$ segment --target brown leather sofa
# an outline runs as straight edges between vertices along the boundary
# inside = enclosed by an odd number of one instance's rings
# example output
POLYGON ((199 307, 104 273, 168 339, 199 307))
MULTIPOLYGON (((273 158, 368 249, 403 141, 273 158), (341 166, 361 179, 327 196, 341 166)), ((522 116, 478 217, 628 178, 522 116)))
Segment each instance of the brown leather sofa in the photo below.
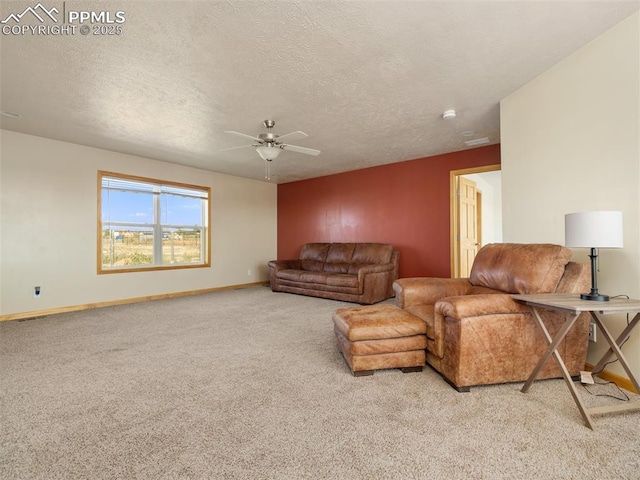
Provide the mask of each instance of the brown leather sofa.
MULTIPOLYGON (((427 325, 427 363, 440 373, 446 381, 460 391, 468 391, 471 386, 510 382, 525 381, 533 370, 547 346, 542 332, 532 315, 530 308, 512 299, 510 294, 575 293, 590 291, 590 270, 588 265, 570 262, 572 251, 559 245, 543 244, 488 244, 477 253, 469 279, 409 278, 399 279, 394 284, 397 305, 406 311, 424 320, 427 325)), ((589 315, 583 313, 559 347, 559 351, 571 375, 576 377, 585 366, 588 344, 589 315)), ((564 321, 563 314, 545 310, 541 315, 550 334, 554 336, 564 321)), ((562 376, 555 359, 550 358, 537 378, 552 378, 562 376)))
POLYGON ((398 277, 399 254, 390 244, 372 243, 308 243, 302 247, 299 260, 273 260, 268 263, 271 287, 274 292, 286 292, 364 304, 372 304, 394 296, 393 283, 398 277))

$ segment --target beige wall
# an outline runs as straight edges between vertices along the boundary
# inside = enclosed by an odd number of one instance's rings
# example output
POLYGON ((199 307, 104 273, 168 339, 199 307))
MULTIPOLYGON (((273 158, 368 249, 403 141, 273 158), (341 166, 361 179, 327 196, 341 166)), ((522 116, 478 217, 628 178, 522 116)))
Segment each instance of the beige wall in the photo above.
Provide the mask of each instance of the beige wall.
POLYGON ((276 258, 276 185, 171 164, 7 131, 0 131, 0 231, 2 235, 0 246, 0 315, 4 315, 63 307, 243 284, 268 280, 267 261, 276 258), (212 187, 212 268, 96 275, 97 187, 97 170, 104 170, 212 187), (42 297, 34 300, 32 292, 35 285, 42 286, 42 297))
MULTIPOLYGON (((597 210, 622 210, 624 224, 624 250, 600 250, 600 271, 598 275, 598 286, 601 293, 613 295, 624 294, 640 299, 640 15, 636 13, 503 100, 501 104, 501 125, 504 241, 564 243, 564 217, 566 213, 597 210)), ((623 348, 635 374, 640 377, 640 328, 623 348)), ((607 316, 607 327, 616 334, 627 324, 624 316, 607 316)), ((607 347, 601 336, 598 343, 590 347, 589 362, 594 363, 607 347)), ((575 249, 574 260, 589 262, 587 249, 575 249)), ((627 376, 617 363, 606 368, 620 375, 627 376)))

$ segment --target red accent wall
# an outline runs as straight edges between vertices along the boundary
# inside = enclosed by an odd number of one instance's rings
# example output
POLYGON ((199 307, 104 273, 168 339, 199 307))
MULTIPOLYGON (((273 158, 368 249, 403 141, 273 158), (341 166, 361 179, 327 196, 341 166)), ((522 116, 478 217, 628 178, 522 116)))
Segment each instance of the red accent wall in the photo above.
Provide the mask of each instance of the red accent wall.
POLYGON ((379 242, 392 244, 400 253, 400 277, 425 276, 450 277, 450 171, 500 163, 500 148, 498 144, 485 147, 446 154, 279 185, 278 190, 278 259, 298 258, 302 245, 309 242, 379 242))

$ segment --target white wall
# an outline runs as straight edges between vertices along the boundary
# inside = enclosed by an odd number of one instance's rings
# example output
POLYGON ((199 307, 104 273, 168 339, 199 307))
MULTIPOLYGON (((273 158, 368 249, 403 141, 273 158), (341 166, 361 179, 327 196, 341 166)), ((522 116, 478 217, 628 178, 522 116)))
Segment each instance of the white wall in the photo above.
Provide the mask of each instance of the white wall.
POLYGON ((0 315, 28 312, 63 307, 236 285, 268 280, 267 261, 276 258, 277 244, 277 185, 212 172, 6 131, 0 131, 0 231, 2 235, 0 246, 0 315), (97 170, 104 170, 211 187, 212 266, 207 268, 97 275, 97 170), (33 288, 37 285, 42 287, 41 299, 33 299, 33 288))
MULTIPOLYGON (((624 294, 640 299, 640 14, 636 13, 503 100, 501 104, 501 137, 503 196, 504 241, 564 243, 564 217, 566 213, 597 210, 622 210, 624 224, 624 250, 600 250, 600 271, 598 275, 598 286, 601 293, 613 295, 624 294)), ((636 376, 640 376, 640 329, 636 331, 623 349, 636 376)), ((627 324, 623 315, 606 316, 606 325, 616 335, 627 324)), ((601 336, 599 342, 590 346, 589 361, 595 363, 607 346, 601 336)), ((589 262, 586 249, 574 250, 574 260, 589 262)), ((626 373, 615 363, 606 369, 626 377, 626 373)))

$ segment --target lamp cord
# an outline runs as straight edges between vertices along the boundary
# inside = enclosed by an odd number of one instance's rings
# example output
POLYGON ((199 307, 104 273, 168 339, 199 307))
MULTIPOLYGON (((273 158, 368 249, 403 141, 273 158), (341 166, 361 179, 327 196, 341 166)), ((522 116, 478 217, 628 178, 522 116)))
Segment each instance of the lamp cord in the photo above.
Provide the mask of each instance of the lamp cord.
MULTIPOLYGON (((601 372, 609 365, 617 362, 618 358, 617 357, 612 360, 606 363, 602 367, 601 372)), ((612 296, 611 299, 620 298, 624 298, 628 299, 631 298, 627 295, 622 294, 620 295, 612 296)), ((624 345, 629 340, 630 336, 619 345, 620 350, 624 345)), ((630 322, 629 313, 626 313, 626 322, 628 327, 630 322)), ((613 382, 607 382, 605 383, 596 383, 599 385, 605 385, 608 383, 615 383, 613 382)), ((585 388, 591 395, 596 395, 589 391, 585 386, 585 388)), ((619 390, 626 396, 622 391, 619 386, 616 385, 619 390)), ((629 400, 628 396, 625 400, 618 398, 620 400, 627 401, 629 400)), ((612 396, 610 395, 601 395, 604 396, 612 396)), ((612 398, 617 398, 616 396, 612 398)))
POLYGON ((615 399, 620 401, 627 402, 631 399, 629 397, 615 382, 609 381, 601 382, 597 382, 596 383, 594 379, 594 385, 603 386, 613 384, 616 388, 623 398, 612 394, 607 393, 603 393, 599 394, 593 392, 588 388, 586 384, 582 384, 583 388, 591 395, 594 396, 607 397, 615 399))

